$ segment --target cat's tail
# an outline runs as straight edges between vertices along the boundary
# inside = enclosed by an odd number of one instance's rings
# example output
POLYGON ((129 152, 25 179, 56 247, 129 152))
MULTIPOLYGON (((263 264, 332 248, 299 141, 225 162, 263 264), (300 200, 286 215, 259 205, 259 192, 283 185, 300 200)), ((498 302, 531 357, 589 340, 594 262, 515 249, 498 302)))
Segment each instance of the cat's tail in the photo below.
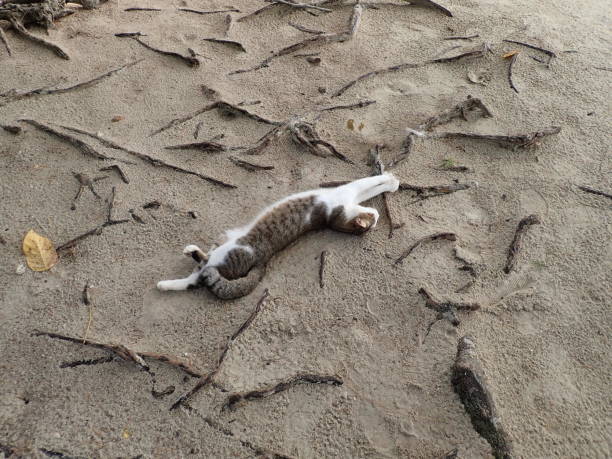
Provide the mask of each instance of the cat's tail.
POLYGON ((221 275, 215 267, 210 266, 205 268, 201 274, 198 283, 202 283, 216 296, 221 299, 233 299, 245 296, 252 292, 263 277, 265 273, 265 265, 255 265, 246 276, 235 279, 227 279, 221 275))

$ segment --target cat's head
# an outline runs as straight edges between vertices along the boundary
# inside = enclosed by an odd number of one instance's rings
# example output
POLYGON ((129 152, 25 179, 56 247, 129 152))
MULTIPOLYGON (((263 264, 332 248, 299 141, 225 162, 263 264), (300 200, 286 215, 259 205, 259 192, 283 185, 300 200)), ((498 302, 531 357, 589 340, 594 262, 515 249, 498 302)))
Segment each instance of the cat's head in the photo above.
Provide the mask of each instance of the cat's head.
POLYGON ((343 226, 345 231, 356 234, 360 234, 364 233, 374 227, 376 223, 376 217, 373 213, 367 212, 362 212, 355 217, 349 220, 347 220, 343 226))

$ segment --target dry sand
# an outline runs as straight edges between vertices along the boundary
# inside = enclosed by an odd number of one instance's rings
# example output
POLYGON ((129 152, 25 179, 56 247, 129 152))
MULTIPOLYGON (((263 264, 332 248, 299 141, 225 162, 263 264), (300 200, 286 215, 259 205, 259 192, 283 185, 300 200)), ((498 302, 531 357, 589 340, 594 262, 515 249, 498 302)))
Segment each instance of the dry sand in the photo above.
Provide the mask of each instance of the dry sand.
MULTIPOLYGON (((131 208, 145 221, 114 226, 82 242, 48 272, 17 274, 23 235, 32 228, 59 244, 105 221, 105 204, 86 191, 72 212, 69 206, 78 186, 70 171, 96 175, 109 163, 86 157, 68 144, 28 126, 17 137, 0 129, 0 231, 5 244, 0 246, 0 444, 19 448, 27 457, 41 457, 44 449, 75 457, 254 457, 259 448, 294 457, 390 457, 437 458, 457 447, 461 458, 491 457, 491 448, 475 431, 449 380, 458 337, 472 334, 517 457, 610 457, 611 200, 578 191, 577 183, 611 192, 609 100, 610 69, 608 4, 602 1, 444 1, 454 17, 423 7, 391 6, 365 10, 357 36, 352 41, 311 46, 298 53, 319 52, 320 66, 289 55, 256 72, 227 76, 230 71, 254 65, 274 51, 309 36, 289 26, 288 21, 331 32, 345 27, 352 8, 338 7, 319 17, 278 7, 233 26, 228 37, 246 45, 247 54, 200 39, 223 36, 225 14, 199 15, 177 12, 174 8, 220 9, 230 4, 242 10, 234 18, 265 5, 259 1, 110 1, 94 11, 81 11, 56 23, 47 38, 63 46, 73 59, 67 61, 7 31, 14 57, 0 49, 0 90, 74 84, 141 57, 146 60, 93 87, 78 91, 17 101, 0 108, 0 124, 26 118, 81 127, 158 158, 235 183, 238 189, 224 189, 193 177, 143 163, 121 166, 132 180, 126 185, 114 173, 95 187, 104 198, 117 187, 115 218, 129 218, 131 208), (188 242, 208 247, 224 229, 241 224, 268 202, 327 181, 368 176, 367 151, 376 143, 386 143, 385 161, 400 148, 406 129, 470 96, 480 97, 495 117, 471 122, 457 121, 438 130, 514 133, 560 124, 564 130, 532 149, 513 151, 480 141, 419 140, 410 158, 393 171, 404 182, 426 186, 461 181, 474 184, 469 190, 416 203, 409 192, 390 196, 391 211, 406 225, 389 240, 384 217, 376 230, 360 238, 326 231, 306 236, 274 259, 260 287, 245 299, 221 302, 206 292, 159 293, 156 281, 186 275, 194 264, 180 254, 188 242), (103 357, 105 352, 30 334, 35 328, 82 337, 90 315, 80 296, 86 282, 92 283, 93 317, 88 338, 178 356, 206 373, 229 337, 249 315, 265 287, 272 296, 252 326, 236 341, 215 381, 227 391, 246 391, 266 386, 302 371, 339 374, 344 386, 302 385, 228 412, 219 411, 227 395, 218 388, 205 389, 191 400, 192 409, 167 410, 173 401, 196 382, 176 369, 153 362, 156 390, 175 385, 174 394, 154 399, 151 376, 127 361, 60 369, 62 362, 103 357), (224 133, 227 145, 242 145, 261 137, 270 127, 242 117, 230 119, 213 110, 152 138, 150 131, 207 104, 199 85, 213 87, 227 102, 262 101, 248 110, 279 121, 319 106, 375 99, 367 108, 325 113, 317 123, 319 131, 357 164, 313 156, 283 136, 252 161, 276 166, 274 170, 252 173, 231 164, 226 154, 163 149, 167 145, 191 142, 196 124, 202 122, 200 141, 224 133), (364 72, 404 62, 421 62, 460 42, 444 41, 443 36, 477 34, 494 50, 480 59, 407 70, 366 80, 333 100, 327 94, 364 72), (530 287, 494 306, 462 316, 459 328, 439 320, 424 339, 427 326, 436 317, 417 292, 422 285, 445 297, 486 300, 517 288, 530 287), (113 34, 141 30, 152 45, 185 53, 189 47, 208 57, 197 70, 113 34), (515 274, 505 275, 502 269, 518 220, 536 212, 543 223, 529 229, 515 274), (427 243, 396 268, 391 261, 417 238, 439 231, 457 232, 459 241, 427 243), (464 294, 453 293, 471 279, 454 256, 454 247, 470 251, 483 272, 464 294), (540 52, 501 42, 505 37, 538 44, 559 54, 548 68, 529 57, 540 52), (513 77, 520 94, 509 89, 503 52, 522 50, 513 77), (445 157, 474 170, 468 174, 436 170, 445 157), (329 250, 325 288, 317 284, 320 251, 329 250), (487 87, 468 82, 467 73, 485 71, 491 76, 487 87), (164 12, 123 12, 130 6, 157 6, 164 12), (142 210, 142 205, 157 198, 160 209, 142 210), (349 118, 364 129, 347 129, 349 118)), ((87 140, 102 152, 130 160, 130 156, 87 140)))

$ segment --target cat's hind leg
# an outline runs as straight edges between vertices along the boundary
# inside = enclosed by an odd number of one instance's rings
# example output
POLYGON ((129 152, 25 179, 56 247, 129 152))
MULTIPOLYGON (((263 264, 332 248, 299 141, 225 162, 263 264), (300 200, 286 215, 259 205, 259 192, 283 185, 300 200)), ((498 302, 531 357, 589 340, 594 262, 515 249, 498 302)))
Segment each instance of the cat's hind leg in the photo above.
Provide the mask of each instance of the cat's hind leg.
POLYGON ((197 287, 199 282, 200 276, 200 272, 201 271, 197 270, 188 277, 183 279, 167 280, 161 281, 157 283, 157 288, 162 291, 179 291, 197 287))
POLYGON ((259 283, 265 273, 265 265, 256 265, 248 272, 246 276, 230 280, 223 277, 215 267, 208 267, 203 270, 201 277, 202 281, 214 295, 221 299, 236 299, 248 295, 259 283))

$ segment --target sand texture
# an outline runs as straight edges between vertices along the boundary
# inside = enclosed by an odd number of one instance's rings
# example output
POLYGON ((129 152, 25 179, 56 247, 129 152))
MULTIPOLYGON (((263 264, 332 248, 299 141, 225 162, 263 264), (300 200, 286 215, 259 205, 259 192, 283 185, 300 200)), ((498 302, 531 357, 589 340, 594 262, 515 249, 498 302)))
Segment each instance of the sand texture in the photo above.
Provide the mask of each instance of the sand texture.
POLYGON ((450 380, 459 338, 471 335, 515 457, 610 458, 612 251, 612 199, 579 190, 579 184, 612 193, 609 6, 603 1, 443 0, 453 17, 427 6, 366 2, 354 34, 320 39, 268 62, 259 70, 230 74, 257 65, 283 48, 316 35, 293 28, 290 23, 332 34, 348 30, 353 2, 330 2, 328 12, 272 6, 258 15, 238 20, 268 3, 259 0, 111 1, 56 21, 52 28, 29 27, 31 32, 62 47, 70 60, 17 35, 2 21, 13 55, 0 46, 0 124, 22 127, 19 135, 0 129, 0 454, 28 457, 102 458, 233 457, 441 458, 456 448, 460 458, 492 458, 491 446, 476 432, 450 380), (426 137, 415 137, 410 155, 391 170, 402 183, 417 186, 468 184, 466 189, 428 199, 409 189, 387 196, 394 222, 405 224, 391 236, 381 197, 371 201, 382 212, 378 227, 361 237, 325 231, 308 234, 273 259, 261 284, 247 298, 222 302, 206 291, 158 292, 156 282, 189 275, 194 263, 180 252, 189 243, 208 249, 224 230, 244 224, 269 202, 329 181, 355 179, 372 174, 367 152, 379 143, 385 165, 398 156, 408 128, 428 130, 426 137), (167 353, 204 374, 213 369, 229 338, 248 317, 266 288, 270 295, 253 322, 230 347, 213 383, 175 411, 168 408, 197 381, 174 366, 148 359, 149 371, 100 349, 32 334, 34 329, 125 346, 135 352, 167 353), (116 188, 112 220, 126 219, 61 251, 58 263, 47 272, 32 272, 26 265, 21 242, 31 228, 59 245, 108 221, 106 201, 116 188), (251 145, 276 126, 294 118, 312 122, 321 138, 333 144, 349 162, 325 152, 318 156, 292 140, 283 124, 279 135, 255 156, 228 147, 251 145), (269 387, 301 373, 339 376, 342 386, 302 383, 270 396, 222 409, 230 394, 269 387), (530 133, 555 125, 561 132, 537 139, 525 148, 506 148, 493 141, 441 136, 444 132, 509 135, 530 133), (479 311, 457 311, 457 327, 426 305, 420 287, 441 299, 480 303, 479 311), (479 98, 493 116, 485 118, 473 110, 429 130, 424 122, 470 97, 479 98), (11 89, 65 88, 143 59, 89 87, 13 100, 11 89), (541 223, 527 227, 511 273, 503 271, 519 220, 535 214, 541 223), (215 107, 151 136, 171 120, 195 113, 217 100, 237 105, 267 122, 215 107), (83 141, 110 160, 83 154, 83 144, 72 144, 19 119, 35 120, 83 141), (141 32, 143 43, 199 60, 200 65, 149 50, 130 37, 115 37, 123 32, 141 32), (362 74, 400 64, 417 64, 363 79, 335 98, 332 94, 362 74), (97 199, 86 186, 71 210, 80 183, 72 173, 109 177, 93 184, 97 199), (457 237, 423 242, 399 264, 393 262, 418 239, 443 231, 457 237), (164 147, 212 140, 223 146, 215 151, 164 147), (191 175, 142 160, 130 150, 203 175, 191 175), (80 128, 121 145, 124 151, 64 127, 80 128), (474 57, 450 62, 425 62, 475 49, 474 57), (230 156, 275 169, 249 171, 235 164, 230 156), (526 42, 555 52, 556 58, 511 42, 504 39, 526 42), (176 9, 221 10, 232 7, 241 11, 200 15, 176 9), (376 103, 324 112, 319 109, 370 100, 376 103), (320 252, 327 251, 323 288, 319 284, 320 252), (513 64, 513 91, 507 78, 511 51, 520 51, 513 64), (115 170, 99 171, 117 163, 130 181, 126 184, 115 170), (208 41, 202 38, 234 40, 246 48, 208 41), (155 7, 163 11, 123 11, 129 7, 155 7), (82 299, 85 284, 89 284, 90 305, 82 299), (479 35, 473 39, 444 40, 445 37, 479 35), (227 187, 201 177, 205 176, 236 186, 227 187))

